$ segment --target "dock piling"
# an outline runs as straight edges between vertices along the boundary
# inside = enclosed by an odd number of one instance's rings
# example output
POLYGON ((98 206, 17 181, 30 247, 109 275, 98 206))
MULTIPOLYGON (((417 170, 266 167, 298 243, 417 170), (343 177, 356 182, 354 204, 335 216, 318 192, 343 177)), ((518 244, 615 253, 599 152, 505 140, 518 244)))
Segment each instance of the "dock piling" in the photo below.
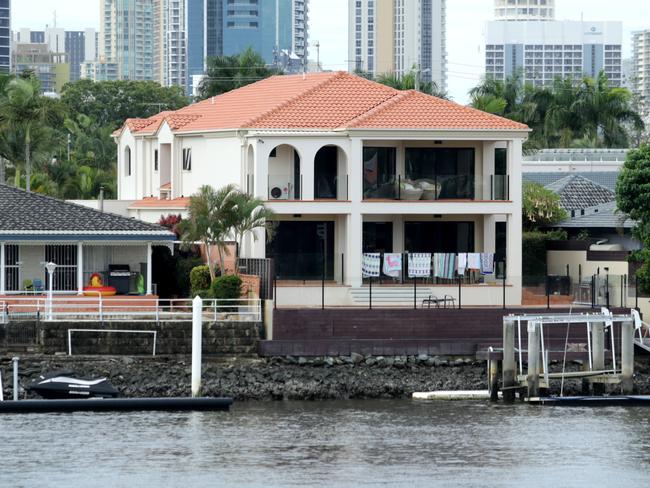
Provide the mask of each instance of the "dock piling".
MULTIPOLYGON (((593 324, 592 329, 593 366, 594 371, 603 371, 605 367, 605 347, 604 322, 598 322, 593 324)), ((593 391, 594 395, 600 396, 605 393, 605 385, 602 383, 598 383, 594 381, 593 384, 593 391)))
POLYGON ((514 403, 515 397, 515 351, 514 347, 515 343, 515 322, 513 317, 504 317, 503 324, 503 350, 502 375, 503 399, 505 403, 514 403))
POLYGON ((538 322, 528 322, 528 359, 527 382, 527 394, 528 398, 537 397, 539 396, 540 346, 540 326, 538 322))
POLYGON ((621 325, 622 329, 621 334, 622 339, 621 350, 621 387, 623 395, 630 395, 633 391, 634 350, 634 325, 632 321, 624 321, 621 325))

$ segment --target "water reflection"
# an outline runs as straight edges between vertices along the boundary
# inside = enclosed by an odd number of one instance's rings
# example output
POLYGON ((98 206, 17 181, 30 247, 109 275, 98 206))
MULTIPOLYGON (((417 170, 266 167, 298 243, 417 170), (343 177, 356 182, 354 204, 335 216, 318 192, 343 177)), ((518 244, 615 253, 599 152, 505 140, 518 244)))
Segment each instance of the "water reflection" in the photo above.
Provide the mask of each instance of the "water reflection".
POLYGON ((238 403, 231 413, 169 413, 14 415, 0 416, 0 457, 3 461, 0 486, 86 486, 147 486, 184 487, 204 485, 243 486, 342 486, 384 484, 392 486, 499 486, 539 485, 542 481, 551 486, 596 486, 645 485, 649 473, 650 421, 647 410, 639 408, 547 408, 460 403, 417 403, 405 401, 238 403))

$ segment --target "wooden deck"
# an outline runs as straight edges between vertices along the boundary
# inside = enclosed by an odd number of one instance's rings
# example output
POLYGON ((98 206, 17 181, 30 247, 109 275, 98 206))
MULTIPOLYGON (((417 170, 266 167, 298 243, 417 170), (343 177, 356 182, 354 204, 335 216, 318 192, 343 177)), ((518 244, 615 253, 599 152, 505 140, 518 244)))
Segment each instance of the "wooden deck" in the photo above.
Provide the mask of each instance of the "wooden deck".
MULTIPOLYGON (((329 356, 348 355, 353 352, 365 355, 454 355, 473 356, 491 346, 502 348, 503 316, 511 314, 529 314, 568 313, 569 309, 523 308, 506 309, 494 308, 469 308, 460 309, 394 309, 361 310, 357 309, 325 309, 275 310, 274 315, 273 340, 260 342, 260 356, 329 356)), ((566 336, 566 327, 552 327, 545 331, 545 339, 550 348, 564 348, 566 336)), ((570 328, 569 343, 586 343, 586 327, 574 326, 570 328)), ((521 331, 525 341, 525 330, 521 331)), ((581 313, 573 308, 573 313, 581 313)), ((583 309, 586 313, 592 309, 583 309)))

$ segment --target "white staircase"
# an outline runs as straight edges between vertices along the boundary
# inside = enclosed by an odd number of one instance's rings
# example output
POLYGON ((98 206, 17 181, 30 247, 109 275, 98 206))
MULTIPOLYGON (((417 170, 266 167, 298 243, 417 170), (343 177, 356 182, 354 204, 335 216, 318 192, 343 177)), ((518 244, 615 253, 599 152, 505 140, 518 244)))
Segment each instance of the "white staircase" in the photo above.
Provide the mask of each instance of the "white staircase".
POLYGON ((631 312, 634 319, 635 332, 634 339, 634 344, 645 351, 650 353, 650 337, 647 337, 647 334, 650 329, 649 325, 641 320, 639 312, 633 308, 631 312))
MULTIPOLYGON (((372 286, 372 301, 373 305, 382 306, 413 306, 414 298, 414 290, 412 286, 372 286)), ((359 305, 368 305, 370 300, 370 286, 350 288, 349 292, 352 302, 359 305)), ((428 298, 432 293, 431 288, 424 286, 418 286, 416 295, 418 308, 422 307, 422 301, 428 298)))

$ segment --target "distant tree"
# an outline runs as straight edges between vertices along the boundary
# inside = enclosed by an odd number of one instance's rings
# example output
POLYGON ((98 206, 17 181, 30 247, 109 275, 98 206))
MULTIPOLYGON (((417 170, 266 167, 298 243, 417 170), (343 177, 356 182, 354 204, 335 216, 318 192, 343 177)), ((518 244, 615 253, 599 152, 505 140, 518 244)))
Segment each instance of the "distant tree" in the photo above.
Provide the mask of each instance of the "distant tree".
POLYGON ((643 244, 642 249, 635 254, 634 259, 642 263, 641 267, 637 272, 638 282, 642 292, 650 294, 650 145, 644 144, 637 149, 628 152, 626 161, 618 177, 616 189, 616 198, 618 210, 626 214, 636 222, 635 234, 643 244))
POLYGON ((560 197, 555 193, 539 184, 530 182, 525 182, 523 188, 523 203, 522 208, 524 229, 531 230, 557 223, 567 218, 567 213, 560 205, 560 197))
POLYGON ((207 74, 199 88, 199 99, 206 99, 236 89, 277 74, 283 74, 267 66, 262 56, 249 47, 247 50, 237 55, 212 57, 207 59, 207 74))
POLYGON ((378 75, 375 81, 399 90, 412 90, 417 89, 419 84, 419 91, 428 94, 441 98, 448 99, 448 94, 442 91, 435 82, 421 80, 417 84, 417 77, 421 75, 414 69, 400 76, 394 73, 386 73, 378 75))
POLYGON ((190 102, 182 87, 178 86, 164 87, 153 81, 116 81, 94 82, 88 79, 84 79, 64 85, 61 95, 61 101, 74 116, 81 114, 90 118, 99 126, 114 129, 121 127, 127 118, 146 118, 165 110, 176 110, 185 106, 190 102))

